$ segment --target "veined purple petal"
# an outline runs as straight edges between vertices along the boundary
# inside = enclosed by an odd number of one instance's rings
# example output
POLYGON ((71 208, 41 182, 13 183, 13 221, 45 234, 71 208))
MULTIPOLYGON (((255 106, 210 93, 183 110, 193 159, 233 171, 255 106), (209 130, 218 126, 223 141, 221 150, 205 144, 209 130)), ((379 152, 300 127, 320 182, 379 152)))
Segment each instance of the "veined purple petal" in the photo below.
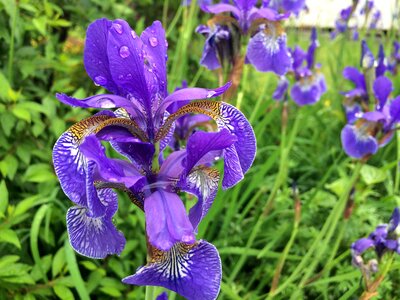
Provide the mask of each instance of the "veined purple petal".
POLYGON ((158 190, 145 199, 144 204, 144 209, 146 217, 146 231, 151 245, 161 250, 168 251, 175 243, 180 242, 191 244, 195 242, 194 231, 193 227, 189 220, 184 206, 179 196, 174 193, 167 192, 162 190, 158 190))
POLYGON ((135 141, 120 142, 116 141, 116 142, 113 141, 110 143, 115 150, 122 155, 126 157, 133 163, 137 166, 138 169, 145 170, 149 171, 150 166, 151 168, 153 156, 155 152, 154 144, 142 142, 138 140, 135 141))
POLYGON ((117 195, 110 189, 98 189, 98 195, 100 199, 106 207, 106 212, 104 216, 100 217, 91 217, 87 215, 88 209, 76 206, 70 208, 67 213, 67 227, 70 243, 74 250, 80 254, 92 258, 104 258, 110 254, 120 254, 125 246, 126 241, 122 233, 116 229, 113 224, 112 219, 118 207, 117 195))
POLYGON ((222 270, 220 258, 217 249, 210 243, 202 240, 196 243, 194 247, 190 248, 183 244, 177 244, 167 253, 162 253, 156 256, 156 260, 145 266, 138 269, 136 273, 123 279, 123 282, 127 284, 161 286, 174 291, 189 300, 213 300, 217 299, 219 293, 222 274, 222 270))
POLYGON ((102 179, 108 182, 118 183, 122 183, 128 188, 134 185, 137 181, 143 177, 133 165, 125 161, 117 159, 111 159, 107 158, 105 154, 105 150, 98 139, 93 135, 88 135, 85 139, 79 148, 87 160, 95 162, 97 164, 98 174, 102 179))
POLYGON ((219 178, 219 174, 218 170, 207 167, 201 166, 193 169, 185 178, 185 182, 183 186, 181 184, 180 188, 185 191, 194 194, 198 199, 197 203, 190 209, 189 216, 190 221, 196 231, 198 226, 201 221, 206 215, 214 200, 218 190, 219 178))
POLYGON ((378 144, 375 138, 365 133, 362 133, 359 128, 353 125, 346 125, 343 129, 341 135, 341 139, 343 148, 346 154, 354 158, 360 159, 367 155, 374 154, 378 151, 378 144))
POLYGON ((162 164, 159 173, 162 176, 169 178, 179 179, 181 175, 184 171, 185 169, 183 165, 183 162, 186 157, 186 150, 178 150, 180 151, 175 151, 170 154, 162 164))
POLYGON ((86 37, 84 53, 84 65, 87 73, 96 84, 105 88, 115 94, 121 94, 121 91, 116 84, 111 76, 107 52, 107 46, 108 32, 111 27, 112 22, 110 20, 103 18, 95 21, 88 26, 86 37))
POLYGON ((107 42, 107 50, 112 78, 116 83, 120 87, 131 93, 136 98, 143 103, 149 104, 150 98, 149 92, 144 72, 144 62, 142 50, 143 46, 142 41, 130 27, 126 21, 119 19, 112 22, 112 26, 109 31, 107 42))
POLYGON ((157 97, 154 95, 160 94, 162 99, 167 96, 167 72, 166 68, 167 48, 167 43, 164 29, 163 28, 161 22, 155 21, 152 25, 148 27, 142 32, 141 37, 143 44, 144 57, 148 62, 148 67, 145 71, 146 76, 148 85, 151 87, 152 98, 157 97))
POLYGON ((79 205, 86 207, 86 180, 85 159, 79 148, 79 145, 84 137, 91 132, 91 130, 111 117, 104 115, 98 115, 84 120, 74 125, 64 133, 60 137, 54 145, 53 156, 54 169, 59 179, 61 187, 70 200, 79 205))
POLYGON ((370 248, 374 246, 374 241, 369 238, 363 238, 358 240, 352 244, 351 248, 355 256, 356 255, 360 255, 365 252, 368 248, 370 248))
POLYGON ((279 75, 284 75, 288 71, 292 64, 292 59, 290 54, 286 46, 286 37, 285 33, 275 38, 273 35, 265 33, 264 31, 260 31, 250 39, 247 50, 247 58, 251 64, 255 66, 258 71, 265 72, 271 71, 279 75))
POLYGON ((393 89, 393 86, 391 81, 386 77, 385 76, 381 76, 381 77, 376 78, 373 84, 373 87, 374 93, 377 98, 378 99, 380 108, 382 109, 386 103, 387 100, 389 96, 393 89))
POLYGON ((187 145, 187 154, 185 170, 186 168, 186 174, 189 174, 192 169, 204 155, 211 151, 224 149, 230 146, 237 141, 237 137, 233 134, 227 129, 223 128, 220 132, 208 132, 198 131, 191 135, 188 140, 187 145))

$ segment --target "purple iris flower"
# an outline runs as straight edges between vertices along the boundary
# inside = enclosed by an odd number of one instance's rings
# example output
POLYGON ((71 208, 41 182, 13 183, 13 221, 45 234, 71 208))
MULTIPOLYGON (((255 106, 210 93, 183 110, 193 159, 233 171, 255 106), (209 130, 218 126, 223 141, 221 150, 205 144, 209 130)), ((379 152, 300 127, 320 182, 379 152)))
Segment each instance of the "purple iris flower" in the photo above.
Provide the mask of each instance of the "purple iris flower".
POLYGON ((306 1, 304 0, 269 0, 267 1, 263 1, 263 7, 268 7, 281 12, 289 12, 294 14, 297 15, 303 10, 307 8, 306 5, 306 1))
POLYGON ((347 124, 343 129, 341 135, 342 145, 346 154, 354 158, 360 159, 376 153, 379 147, 386 145, 390 140, 395 129, 395 125, 400 121, 400 96, 389 101, 389 96, 393 88, 391 82, 388 78, 381 76, 376 79, 373 86, 374 96, 377 100, 376 109, 372 111, 363 112, 359 111, 353 116, 355 120, 354 124, 347 124))
POLYGON ((286 35, 281 26, 279 21, 289 17, 289 13, 285 14, 280 14, 275 10, 267 7, 257 8, 256 6, 257 0, 234 0, 233 4, 221 3, 209 5, 204 4, 200 6, 203 11, 217 15, 209 21, 207 26, 201 25, 197 28, 197 32, 204 34, 206 38, 201 64, 210 69, 214 69, 223 65, 224 57, 229 56, 225 53, 230 53, 230 61, 234 61, 240 53, 240 36, 248 34, 250 38, 247 48, 246 62, 251 63, 258 71, 267 72, 272 71, 279 75, 283 75, 287 72, 291 65, 291 57, 286 45, 286 35), (229 13, 229 15, 221 15, 224 13, 229 13))
MULTIPOLYGON (((319 46, 317 38, 317 32, 314 27, 311 32, 311 41, 307 52, 303 51, 300 47, 296 46, 291 52, 293 60, 292 68, 291 72, 294 76, 295 82, 291 88, 290 94, 295 103, 300 106, 307 105, 311 105, 319 101, 321 97, 327 90, 324 76, 320 71, 320 65, 315 63, 315 58, 316 50, 319 46)), ((284 97, 288 88, 289 84, 286 78, 281 78, 273 95, 273 99, 278 100, 282 100, 284 97)))
POLYGON ((398 41, 394 41, 393 44, 393 49, 391 54, 388 59, 388 69, 392 74, 396 75, 397 73, 397 69, 399 64, 400 66, 400 44, 398 41))
POLYGON ((395 208, 390 219, 389 224, 383 224, 376 227, 375 231, 370 234, 368 238, 364 238, 360 239, 353 243, 351 247, 353 262, 359 262, 355 265, 360 266, 360 262, 363 262, 361 255, 366 251, 372 247, 375 251, 375 252, 379 259, 387 252, 395 252, 400 254, 400 242, 399 235, 397 229, 399 225, 400 219, 400 213, 399 208, 395 208))
POLYGON ((255 157, 256 143, 251 125, 240 111, 228 104, 210 99, 218 96, 227 90, 229 84, 213 90, 198 88, 183 88, 168 95, 166 70, 167 54, 167 44, 161 23, 157 20, 139 36, 130 27, 124 20, 99 19, 88 26, 84 55, 84 64, 87 72, 95 84, 107 89, 112 94, 97 95, 81 100, 57 93, 57 98, 63 103, 74 106, 106 109, 74 125, 59 138, 54 147, 53 156, 54 167, 63 191, 75 205, 67 211, 67 227, 71 245, 80 254, 94 258, 103 258, 110 254, 120 254, 125 244, 125 238, 111 221, 119 206, 114 188, 127 193, 133 203, 146 214, 146 230, 150 260, 146 266, 139 268, 135 274, 124 279, 127 284, 163 286, 189 299, 214 299, 218 296, 221 278, 221 264, 217 249, 207 241, 196 241, 197 226, 209 210, 218 189, 219 172, 210 166, 218 157, 224 160, 223 188, 230 188, 239 182, 250 167, 255 157), (217 132, 198 131, 188 137, 186 149, 173 152, 166 156, 164 150, 170 142, 176 122, 180 118, 193 113, 202 114, 214 120, 217 125, 217 132), (177 191, 190 193, 197 197, 197 202, 188 213, 177 191), (102 143, 109 142, 112 148, 127 159, 112 159, 107 157, 102 143), (170 107, 182 102, 187 104, 170 113, 170 107))

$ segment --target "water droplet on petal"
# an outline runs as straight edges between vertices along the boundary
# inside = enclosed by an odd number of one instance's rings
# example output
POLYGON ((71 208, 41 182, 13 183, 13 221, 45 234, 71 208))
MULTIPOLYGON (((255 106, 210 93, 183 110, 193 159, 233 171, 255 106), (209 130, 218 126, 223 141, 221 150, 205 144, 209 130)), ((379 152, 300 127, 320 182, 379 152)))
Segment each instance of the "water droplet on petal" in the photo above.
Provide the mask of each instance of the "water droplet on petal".
POLYGON ((126 79, 130 80, 131 78, 132 80, 132 75, 133 74, 129 73, 126 75, 126 79))
POLYGON ((150 37, 149 40, 149 42, 152 47, 156 47, 158 44, 158 39, 155 37, 150 37))
POLYGON ((124 78, 124 76, 125 75, 122 74, 118 75, 118 79, 121 80, 125 79, 124 78))
POLYGON ((113 108, 115 107, 115 103, 112 100, 108 99, 102 99, 98 101, 100 106, 103 108, 113 108))
POLYGON ((215 91, 209 91, 206 97, 209 98, 213 97, 216 93, 215 91))
POLYGON ((168 42, 169 41, 165 40, 165 47, 168 48, 168 42))
POLYGON ((96 76, 94 79, 96 85, 100 85, 102 86, 107 84, 107 79, 105 77, 101 76, 96 76))
POLYGON ((138 37, 135 31, 134 32, 132 29, 131 34, 134 40, 135 39, 138 37))
POLYGON ((123 33, 123 29, 121 24, 115 23, 111 26, 115 29, 114 30, 119 34, 122 34, 123 33))
POLYGON ((129 48, 126 46, 122 46, 119 51, 119 53, 122 58, 126 58, 129 57, 130 53, 129 48))

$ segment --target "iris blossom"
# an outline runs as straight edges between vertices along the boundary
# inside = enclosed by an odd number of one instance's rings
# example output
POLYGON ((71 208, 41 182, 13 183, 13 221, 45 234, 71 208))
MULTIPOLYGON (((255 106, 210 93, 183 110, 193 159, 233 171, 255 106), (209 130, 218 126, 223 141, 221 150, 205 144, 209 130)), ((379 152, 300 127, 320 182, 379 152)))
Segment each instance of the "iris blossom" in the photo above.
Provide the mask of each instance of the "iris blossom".
POLYGON ((268 7, 280 12, 289 12, 298 15, 301 11, 306 9, 306 1, 304 0, 264 0, 263 3, 263 7, 268 7))
POLYGON ((400 44, 398 41, 394 41, 393 44, 393 49, 388 59, 388 69, 392 74, 396 75, 398 70, 398 66, 400 65, 400 44))
POLYGON ((55 170, 63 190, 75 205, 67 211, 67 227, 71 245, 80 254, 94 258, 103 258, 110 254, 120 254, 125 244, 125 238, 111 221, 119 206, 114 188, 127 193, 133 203, 145 214, 149 261, 133 275, 126 278, 122 281, 129 284, 161 286, 172 290, 189 299, 215 299, 219 292, 221 277, 221 264, 218 252, 212 244, 202 240, 196 241, 197 226, 209 209, 217 192, 220 175, 217 170, 209 166, 218 158, 224 159, 224 169, 222 183, 224 189, 232 187, 242 179, 254 160, 256 145, 253 130, 244 115, 231 105, 209 99, 218 96, 227 90, 229 84, 213 90, 198 88, 183 88, 168 95, 166 74, 167 44, 161 23, 156 21, 138 36, 125 21, 101 19, 94 22, 88 27, 84 55, 84 63, 87 73, 96 84, 111 92, 80 100, 58 93, 57 98, 63 103, 73 106, 104 109, 95 115, 75 124, 60 137, 54 146, 53 159, 55 170), (217 132, 198 131, 188 138, 186 149, 173 152, 164 151, 171 139, 176 121, 181 117, 194 113, 206 115, 217 123, 217 132), (197 203, 187 212, 178 192, 186 192, 197 196, 197 203), (126 159, 112 159, 107 157, 102 143, 107 142, 126 159), (170 106, 183 102, 188 103, 172 113, 168 112, 170 106))
POLYGON ((400 213, 399 208, 395 208, 390 219, 389 224, 383 224, 376 227, 375 231, 370 234, 368 238, 362 238, 353 243, 351 247, 353 262, 357 267, 364 268, 366 267, 363 262, 362 256, 368 249, 373 248, 378 258, 381 259, 385 253, 390 252, 395 252, 400 254, 400 242, 399 237, 398 230, 400 219, 400 213))
MULTIPOLYGON (((291 51, 293 59, 292 71, 288 74, 293 74, 295 82, 291 89, 290 94, 295 103, 300 106, 314 104, 319 101, 321 97, 326 91, 326 84, 324 76, 320 71, 320 65, 315 63, 315 56, 318 46, 317 33, 314 27, 311 34, 311 43, 306 53, 301 48, 297 46, 291 51)), ((273 99, 278 100, 284 99, 286 91, 289 87, 289 81, 284 77, 282 77, 279 82, 276 90, 273 95, 273 99)))
POLYGON ((251 63, 258 71, 267 72, 272 71, 279 75, 285 74, 291 66, 291 57, 286 45, 286 35, 280 23, 280 21, 289 17, 290 13, 282 14, 273 9, 266 7, 260 8, 256 7, 257 0, 234 0, 232 4, 223 3, 213 4, 204 4, 200 5, 201 9, 206 12, 217 15, 206 24, 208 25, 201 25, 197 28, 197 32, 202 33, 206 38, 201 64, 210 69, 215 69, 221 67, 225 61, 235 62, 240 54, 240 40, 242 36, 249 35, 250 39, 247 47, 246 62, 251 63))

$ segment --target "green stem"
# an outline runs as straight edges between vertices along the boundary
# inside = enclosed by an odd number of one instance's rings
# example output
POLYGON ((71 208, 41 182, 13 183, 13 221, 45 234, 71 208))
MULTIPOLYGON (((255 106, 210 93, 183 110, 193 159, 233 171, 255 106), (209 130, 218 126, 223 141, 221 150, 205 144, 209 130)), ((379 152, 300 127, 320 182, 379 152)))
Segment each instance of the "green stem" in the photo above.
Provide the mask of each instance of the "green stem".
POLYGON ((154 300, 155 298, 155 287, 153 286, 146 286, 146 289, 145 300, 154 300))
POLYGON ((162 25, 163 23, 165 27, 167 23, 168 10, 169 4, 169 0, 165 0, 164 3, 163 8, 162 25))
MULTIPOLYGON (((273 205, 273 201, 277 192, 282 184, 286 181, 287 176, 288 160, 290 149, 293 145, 299 127, 300 121, 299 113, 297 114, 296 119, 293 126, 291 134, 288 143, 287 140, 287 127, 284 121, 282 125, 281 138, 281 146, 280 148, 281 154, 278 174, 275 180, 274 185, 269 196, 267 201, 263 207, 261 215, 258 219, 254 227, 246 244, 246 248, 251 248, 255 239, 257 236, 270 210, 273 205)), ((232 282, 240 271, 247 259, 247 253, 243 252, 240 257, 229 277, 229 281, 232 282)), ((283 110, 286 108, 283 106, 283 110)))
POLYGON ((304 270, 306 270, 305 277, 309 276, 317 265, 325 251, 329 241, 334 233, 338 222, 345 208, 347 200, 352 188, 358 179, 362 164, 361 162, 358 162, 348 183, 343 193, 336 204, 333 210, 332 210, 323 227, 311 246, 309 250, 297 267, 284 283, 272 293, 270 293, 270 297, 274 296, 285 290, 287 286, 297 279, 304 270), (324 236, 326 241, 322 241, 324 236))

